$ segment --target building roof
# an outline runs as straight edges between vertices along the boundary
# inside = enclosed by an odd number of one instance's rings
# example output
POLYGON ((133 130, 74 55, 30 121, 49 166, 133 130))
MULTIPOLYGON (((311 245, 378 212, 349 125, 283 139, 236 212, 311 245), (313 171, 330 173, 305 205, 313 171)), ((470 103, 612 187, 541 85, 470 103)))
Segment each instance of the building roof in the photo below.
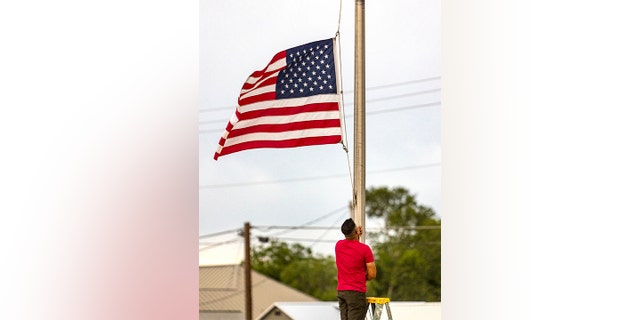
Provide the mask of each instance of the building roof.
POLYGON ((340 319, 340 313, 337 302, 321 302, 276 302, 272 305, 255 319, 261 320, 265 318, 272 310, 277 309, 279 310, 291 319, 319 320, 334 319, 340 319))
MULTIPOLYGON (((391 301, 390 306, 392 317, 395 319, 404 319, 408 320, 412 319, 433 320, 441 320, 441 302, 423 302, 415 301, 417 302, 407 301, 391 301)), ((383 310, 381 319, 387 319, 386 314, 386 310, 383 310)))
MULTIPOLYGON (((313 320, 340 319, 340 314, 337 302, 277 302, 272 305, 255 319, 260 320, 267 319, 273 310, 278 309, 289 318, 295 320, 313 320)), ((393 319, 414 320, 441 320, 441 307, 440 302, 402 301, 390 301, 390 308, 393 319)), ((381 320, 388 320, 385 306, 382 311, 381 320)))
MULTIPOLYGON (((239 314, 244 315, 245 301, 244 268, 240 265, 221 265, 217 266, 200 266, 199 271, 200 276, 199 285, 199 307, 200 313, 239 314)), ((252 271, 251 277, 253 282, 252 289, 253 296, 252 313, 254 317, 260 314, 264 311, 276 301, 318 301, 317 299, 300 291, 296 290, 257 272, 252 271)))

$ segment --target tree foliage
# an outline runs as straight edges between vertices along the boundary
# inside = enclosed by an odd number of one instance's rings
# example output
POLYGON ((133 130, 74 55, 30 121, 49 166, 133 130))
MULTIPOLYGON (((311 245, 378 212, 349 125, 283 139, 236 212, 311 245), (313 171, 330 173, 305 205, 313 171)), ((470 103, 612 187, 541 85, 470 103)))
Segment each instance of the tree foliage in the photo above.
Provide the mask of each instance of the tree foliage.
POLYGON ((253 247, 251 250, 251 259, 252 269, 257 271, 278 281, 282 281, 281 274, 283 269, 296 261, 307 259, 312 257, 312 250, 297 243, 292 244, 288 244, 284 242, 275 241, 271 241, 268 246, 260 247, 253 247))
POLYGON ((369 232, 368 235, 372 241, 378 275, 375 281, 371 281, 368 285, 368 295, 389 297, 394 300, 440 301, 440 221, 431 208, 418 204, 415 195, 410 194, 407 189, 400 187, 390 189, 386 187, 375 187, 367 190, 366 197, 366 215, 371 218, 379 218, 384 221, 385 229, 379 232, 369 232))
POLYGON ((313 256, 311 249, 303 246, 297 243, 289 244, 273 240, 266 246, 252 248, 251 263, 252 261, 252 269, 299 290, 315 297, 321 300, 331 301, 336 300, 337 274, 334 257, 313 256))
MULTIPOLYGON (((367 283, 368 289, 367 296, 388 297, 396 301, 440 301, 440 220, 432 209, 418 203, 415 196, 405 188, 371 187, 366 192, 366 213, 369 219, 380 219, 386 228, 379 232, 367 232, 368 243, 372 244, 377 270, 377 278, 367 283)), ((253 269, 274 279, 315 297, 321 300, 332 301, 336 300, 337 274, 334 256, 315 256, 310 248, 295 243, 291 244, 271 240, 269 244, 252 248, 251 260, 253 269)))
POLYGON ((335 260, 331 257, 314 257, 296 261, 284 268, 281 273, 282 282, 287 284, 297 289, 324 301, 335 301, 337 294, 336 290, 337 284, 337 272, 335 266, 335 260))

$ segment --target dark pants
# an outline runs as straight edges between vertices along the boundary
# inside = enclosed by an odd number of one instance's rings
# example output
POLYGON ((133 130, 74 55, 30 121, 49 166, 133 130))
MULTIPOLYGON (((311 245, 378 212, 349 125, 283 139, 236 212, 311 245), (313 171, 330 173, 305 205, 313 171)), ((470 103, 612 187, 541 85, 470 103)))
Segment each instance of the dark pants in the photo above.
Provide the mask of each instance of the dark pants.
POLYGON ((361 292, 348 290, 342 291, 337 291, 337 299, 338 299, 341 317, 341 320, 364 320, 366 315, 367 307, 366 297, 365 292, 361 292))

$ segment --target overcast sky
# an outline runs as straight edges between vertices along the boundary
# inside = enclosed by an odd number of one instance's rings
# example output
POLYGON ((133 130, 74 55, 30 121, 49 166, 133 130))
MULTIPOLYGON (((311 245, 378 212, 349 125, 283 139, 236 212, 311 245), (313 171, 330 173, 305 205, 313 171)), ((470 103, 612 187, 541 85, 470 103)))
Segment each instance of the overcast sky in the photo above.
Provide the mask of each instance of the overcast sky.
MULTIPOLYGON (((330 253, 335 240, 341 237, 337 227, 349 214, 347 206, 352 197, 349 168, 353 166, 353 121, 354 1, 343 2, 340 34, 344 103, 348 156, 339 144, 288 149, 255 149, 232 154, 212 160, 218 141, 235 108, 240 88, 250 73, 265 67, 275 53, 305 43, 333 37, 338 29, 340 2, 282 0, 268 1, 226 0, 220 1, 202 0, 200 7, 200 70, 199 165, 200 171, 199 212, 199 232, 201 236, 241 228, 245 221, 257 226, 297 226, 312 222, 316 226, 336 226, 335 230, 322 230, 286 233, 282 230, 251 230, 254 235, 271 235, 278 231, 281 239, 300 238, 303 245, 311 245, 316 252, 330 253)), ((417 196, 419 203, 433 208, 440 217, 440 139, 441 29, 439 0, 367 1, 365 10, 366 18, 366 182, 367 187, 375 186, 404 187, 417 196)), ((232 263, 242 259, 242 241, 234 232, 202 240, 201 247, 214 245, 201 252, 200 264, 232 263)), ((373 222, 366 226, 372 228, 377 225, 373 222)))

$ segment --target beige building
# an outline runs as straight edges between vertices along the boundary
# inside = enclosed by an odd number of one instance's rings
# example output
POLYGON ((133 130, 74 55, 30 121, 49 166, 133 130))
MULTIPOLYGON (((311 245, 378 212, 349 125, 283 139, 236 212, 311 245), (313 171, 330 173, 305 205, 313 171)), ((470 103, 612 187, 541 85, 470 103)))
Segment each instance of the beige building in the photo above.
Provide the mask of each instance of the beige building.
MULTIPOLYGON (((333 302, 324 302, 265 276, 252 270, 253 318, 257 320, 323 320, 340 319, 337 301, 333 302)), ((240 265, 219 265, 217 266, 200 266, 199 313, 199 320, 245 320, 244 268, 240 265)), ((417 302, 391 301, 390 305, 393 318, 405 320, 441 320, 440 302, 417 302)), ((385 312, 383 312, 382 320, 387 320, 385 312)))
MULTIPOLYGON (((244 268, 240 265, 220 265, 218 266, 200 266, 199 271, 200 276, 199 285, 199 320, 245 320, 245 293, 244 268)), ((276 302, 285 301, 312 302, 318 299, 285 285, 257 272, 252 271, 253 317, 256 318, 276 302)))

